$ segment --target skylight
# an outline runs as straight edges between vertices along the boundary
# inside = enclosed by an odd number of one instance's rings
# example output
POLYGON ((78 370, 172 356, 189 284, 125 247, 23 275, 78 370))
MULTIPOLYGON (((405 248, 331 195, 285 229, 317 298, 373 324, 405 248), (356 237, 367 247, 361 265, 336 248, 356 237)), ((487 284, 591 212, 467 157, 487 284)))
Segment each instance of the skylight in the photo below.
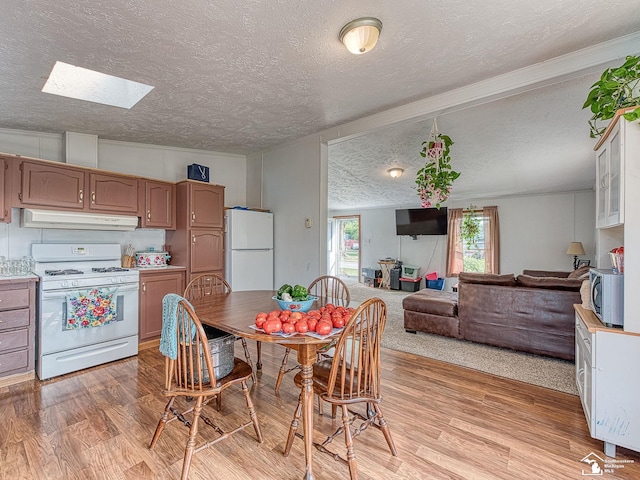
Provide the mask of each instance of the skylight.
POLYGON ((47 81, 43 87, 42 92, 113 106, 130 109, 155 87, 105 74, 58 61, 57 60, 47 81))

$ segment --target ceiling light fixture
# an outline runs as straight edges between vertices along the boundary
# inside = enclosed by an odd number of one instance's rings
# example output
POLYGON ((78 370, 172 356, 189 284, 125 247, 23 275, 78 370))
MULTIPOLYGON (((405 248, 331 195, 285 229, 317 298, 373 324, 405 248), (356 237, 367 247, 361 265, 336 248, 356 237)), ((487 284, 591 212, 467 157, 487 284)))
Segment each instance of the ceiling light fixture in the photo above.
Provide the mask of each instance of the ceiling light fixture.
POLYGON ((387 171, 389 175, 393 178, 397 178, 399 177, 403 174, 404 170, 403 169, 398 167, 395 167, 388 170, 387 171))
POLYGON ((363 17, 354 20, 348 23, 341 29, 339 37, 341 41, 352 54, 362 54, 372 50, 375 46, 382 28, 382 23, 379 19, 372 17, 363 17))

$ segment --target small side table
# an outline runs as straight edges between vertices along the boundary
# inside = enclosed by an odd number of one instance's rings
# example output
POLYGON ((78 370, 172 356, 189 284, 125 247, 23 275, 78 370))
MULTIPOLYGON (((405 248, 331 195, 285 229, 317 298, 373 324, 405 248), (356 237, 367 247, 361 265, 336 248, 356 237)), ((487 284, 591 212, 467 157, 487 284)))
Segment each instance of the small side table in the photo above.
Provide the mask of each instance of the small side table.
POLYGON ((390 271, 392 266, 396 264, 396 260, 379 260, 378 263, 380 265, 382 273, 382 279, 381 283, 380 288, 385 288, 390 289, 390 271))

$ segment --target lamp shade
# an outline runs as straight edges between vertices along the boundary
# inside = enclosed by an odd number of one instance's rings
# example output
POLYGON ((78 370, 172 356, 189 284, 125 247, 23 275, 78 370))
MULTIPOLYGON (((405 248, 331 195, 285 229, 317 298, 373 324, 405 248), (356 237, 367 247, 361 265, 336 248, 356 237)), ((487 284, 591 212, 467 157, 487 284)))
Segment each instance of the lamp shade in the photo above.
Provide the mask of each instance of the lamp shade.
POLYGON ((584 255, 585 253, 583 246, 581 242, 571 242, 567 251, 566 250, 566 254, 573 255, 584 255))
POLYGON ((352 21, 345 25, 342 29, 339 36, 340 40, 352 54, 362 54, 367 52, 374 48, 377 42, 382 26, 381 20, 371 17, 363 17, 352 21))

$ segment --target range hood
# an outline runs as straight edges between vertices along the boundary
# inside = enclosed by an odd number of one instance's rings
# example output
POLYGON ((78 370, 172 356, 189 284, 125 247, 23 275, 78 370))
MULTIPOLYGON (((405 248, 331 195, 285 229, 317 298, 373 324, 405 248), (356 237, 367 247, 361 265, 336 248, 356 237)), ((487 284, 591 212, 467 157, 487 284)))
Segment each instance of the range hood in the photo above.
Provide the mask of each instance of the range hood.
POLYGON ((138 224, 138 217, 134 216, 90 214, 84 213, 48 210, 28 209, 23 209, 21 217, 21 226, 31 228, 45 228, 64 229, 126 231, 134 230, 138 224))

